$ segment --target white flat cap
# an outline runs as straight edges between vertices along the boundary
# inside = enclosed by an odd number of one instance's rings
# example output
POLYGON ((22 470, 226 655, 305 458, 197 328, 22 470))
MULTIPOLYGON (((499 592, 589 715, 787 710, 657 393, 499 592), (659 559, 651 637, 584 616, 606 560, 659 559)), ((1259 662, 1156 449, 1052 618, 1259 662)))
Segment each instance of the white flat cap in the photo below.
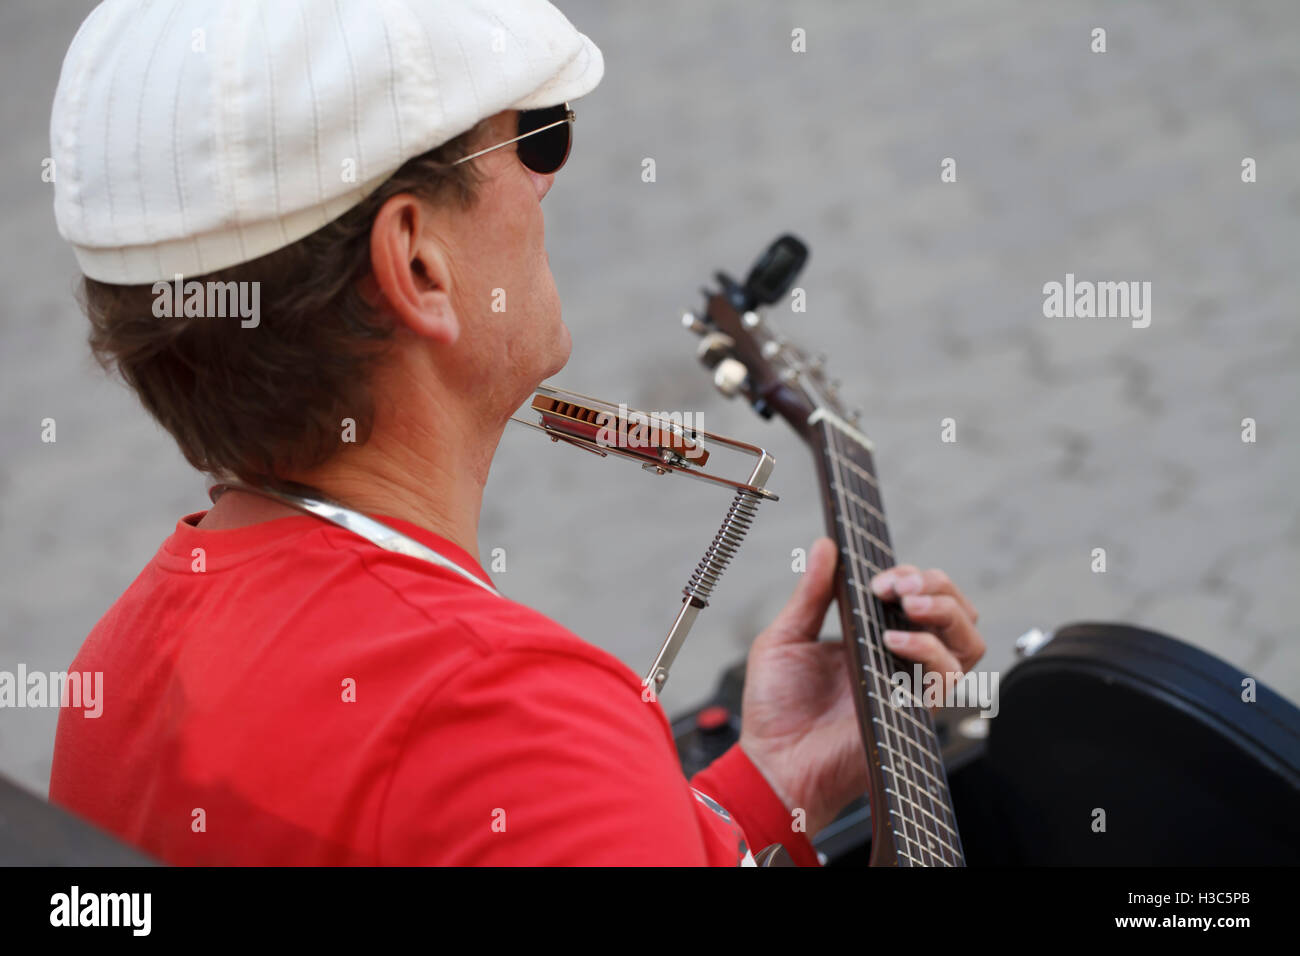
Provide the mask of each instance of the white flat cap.
POLYGON ((262 256, 304 237, 355 205, 406 161, 455 137, 496 112, 556 105, 591 92, 604 74, 600 49, 543 0, 109 0, 93 10, 76 35, 64 61, 50 120, 56 221, 86 276, 126 285, 203 274, 262 256))

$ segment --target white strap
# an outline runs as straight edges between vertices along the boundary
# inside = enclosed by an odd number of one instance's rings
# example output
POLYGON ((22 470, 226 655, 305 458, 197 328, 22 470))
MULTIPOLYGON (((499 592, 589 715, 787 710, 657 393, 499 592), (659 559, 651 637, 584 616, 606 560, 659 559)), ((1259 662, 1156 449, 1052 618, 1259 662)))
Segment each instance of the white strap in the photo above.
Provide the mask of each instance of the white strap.
POLYGON ((310 514, 341 527, 385 550, 424 560, 454 572, 497 597, 503 597, 494 587, 439 553, 404 534, 361 513, 327 500, 297 495, 274 489, 254 487, 231 481, 220 481, 209 488, 209 496, 214 502, 227 490, 236 490, 261 495, 310 514))

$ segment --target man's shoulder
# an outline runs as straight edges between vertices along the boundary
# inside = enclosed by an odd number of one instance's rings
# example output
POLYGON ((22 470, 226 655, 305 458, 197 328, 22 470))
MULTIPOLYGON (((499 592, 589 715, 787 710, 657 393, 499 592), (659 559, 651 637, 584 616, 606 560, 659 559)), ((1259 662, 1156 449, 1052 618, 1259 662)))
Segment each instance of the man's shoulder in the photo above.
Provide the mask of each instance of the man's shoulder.
MULTIPOLYGON (((202 535, 190 525, 188 516, 152 562, 165 578, 143 575, 121 603, 155 605, 159 588, 184 588, 187 598, 220 603, 201 607, 200 620, 225 625, 237 604, 241 623, 256 630, 273 628, 276 645, 285 653, 298 654, 310 647, 314 658, 329 644, 354 659, 386 665, 400 659, 408 679, 433 666, 444 676, 476 660, 480 671, 492 669, 489 657, 505 667, 527 655, 547 657, 553 668, 578 673, 599 667, 623 683, 639 687, 639 678, 617 658, 587 641, 542 612, 470 581, 455 571, 412 555, 385 550, 347 530, 305 516, 231 534, 202 535), (192 573, 194 544, 205 545, 205 574, 192 573), (219 595, 202 586, 225 578, 233 571, 219 595)), ((488 585, 487 574, 472 556, 431 532, 388 518, 391 526, 429 548, 488 585)))
POLYGON ((455 629, 474 646, 475 656, 511 659, 534 654, 551 659, 553 666, 580 669, 597 667, 639 688, 639 678, 614 655, 589 642, 543 612, 499 593, 491 592, 462 579, 453 572, 415 558, 374 549, 343 534, 331 534, 332 544, 365 553, 364 567, 372 588, 436 630, 455 629))
POLYGON ((627 665, 610 653, 586 640, 542 612, 507 597, 494 598, 490 596, 476 607, 472 616, 458 615, 458 623, 473 634, 483 655, 505 660, 519 660, 571 671, 586 671, 592 668, 603 670, 623 683, 639 687, 640 681, 627 665))

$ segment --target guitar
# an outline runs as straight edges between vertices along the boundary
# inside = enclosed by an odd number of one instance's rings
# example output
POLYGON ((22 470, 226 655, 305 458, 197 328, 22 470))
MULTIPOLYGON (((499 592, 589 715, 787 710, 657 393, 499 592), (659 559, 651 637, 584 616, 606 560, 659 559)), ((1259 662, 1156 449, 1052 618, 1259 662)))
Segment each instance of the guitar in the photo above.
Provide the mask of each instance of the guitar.
POLYGON ((882 642, 885 629, 909 629, 898 605, 883 603, 868 587, 873 575, 896 564, 874 464, 872 442, 860 431, 856 416, 846 413, 820 365, 773 331, 758 309, 782 299, 807 260, 808 248, 794 236, 783 235, 770 245, 741 284, 719 271, 715 276, 720 289, 705 290, 706 304, 701 314, 686 313, 682 324, 701 336, 699 358, 714 374, 715 385, 726 397, 744 396, 763 418, 781 417, 801 436, 815 457, 827 529, 840 551, 835 590, 849 672, 857 677, 853 684, 855 708, 868 761, 872 832, 871 866, 964 866, 964 858, 941 751, 929 711, 914 694, 900 695, 890 676, 912 666, 893 655, 882 642))

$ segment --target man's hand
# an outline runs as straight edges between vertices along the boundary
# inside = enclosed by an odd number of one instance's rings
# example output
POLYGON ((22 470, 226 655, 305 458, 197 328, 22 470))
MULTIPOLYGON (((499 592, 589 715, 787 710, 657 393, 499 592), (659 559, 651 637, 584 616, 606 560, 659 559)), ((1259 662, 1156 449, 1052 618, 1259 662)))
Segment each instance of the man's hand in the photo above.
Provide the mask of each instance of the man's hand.
MULTIPOLYGON (((817 640, 831 599, 838 553, 831 539, 820 538, 809 551, 807 570, 784 609, 754 642, 749 655, 742 707, 741 747, 787 806, 804 810, 806 831, 810 837, 830 822, 843 807, 866 791, 868 783, 865 749, 859 732, 842 643, 817 640)), ((881 572, 870 585, 883 600, 900 600, 907 618, 926 629, 920 632, 886 632, 885 639, 895 655, 921 662, 927 670, 949 675, 966 671, 982 657, 986 645, 974 625, 978 616, 972 605, 941 570, 921 571, 907 564, 881 572)))

